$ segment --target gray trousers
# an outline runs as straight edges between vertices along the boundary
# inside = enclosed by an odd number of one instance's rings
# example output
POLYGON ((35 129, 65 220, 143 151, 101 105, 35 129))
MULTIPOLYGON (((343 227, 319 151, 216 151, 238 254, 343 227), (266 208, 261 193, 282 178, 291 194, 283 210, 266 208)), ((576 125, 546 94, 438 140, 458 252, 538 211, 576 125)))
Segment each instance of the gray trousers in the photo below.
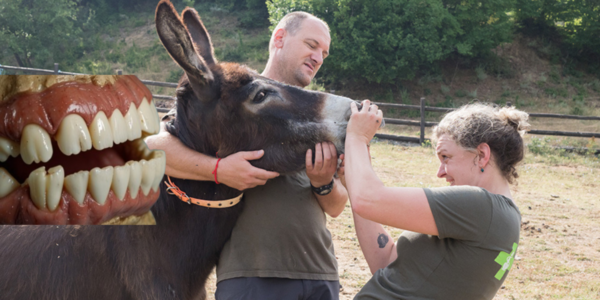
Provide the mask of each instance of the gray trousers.
POLYGON ((339 300, 339 294, 340 286, 339 281, 309 280, 278 278, 242 277, 224 280, 218 283, 215 295, 216 300, 339 300))

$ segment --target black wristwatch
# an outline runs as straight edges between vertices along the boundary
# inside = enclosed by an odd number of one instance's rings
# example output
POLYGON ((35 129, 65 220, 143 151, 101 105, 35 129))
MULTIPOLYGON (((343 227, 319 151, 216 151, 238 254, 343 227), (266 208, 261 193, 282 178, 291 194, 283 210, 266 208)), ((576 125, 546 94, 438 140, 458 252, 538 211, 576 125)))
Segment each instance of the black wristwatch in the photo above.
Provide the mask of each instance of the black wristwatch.
POLYGON ((314 187, 311 183, 312 190, 317 194, 322 196, 327 195, 333 190, 334 180, 333 178, 332 180, 329 184, 319 187, 314 187))

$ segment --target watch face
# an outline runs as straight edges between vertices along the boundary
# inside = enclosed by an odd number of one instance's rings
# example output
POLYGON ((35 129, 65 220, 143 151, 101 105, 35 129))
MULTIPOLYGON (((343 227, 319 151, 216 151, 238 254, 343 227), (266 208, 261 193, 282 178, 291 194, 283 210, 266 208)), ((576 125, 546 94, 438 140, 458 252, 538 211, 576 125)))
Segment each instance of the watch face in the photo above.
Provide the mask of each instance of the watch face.
POLYGON ((326 189, 325 189, 319 192, 318 194, 321 195, 326 195, 330 193, 332 189, 330 188, 326 189))

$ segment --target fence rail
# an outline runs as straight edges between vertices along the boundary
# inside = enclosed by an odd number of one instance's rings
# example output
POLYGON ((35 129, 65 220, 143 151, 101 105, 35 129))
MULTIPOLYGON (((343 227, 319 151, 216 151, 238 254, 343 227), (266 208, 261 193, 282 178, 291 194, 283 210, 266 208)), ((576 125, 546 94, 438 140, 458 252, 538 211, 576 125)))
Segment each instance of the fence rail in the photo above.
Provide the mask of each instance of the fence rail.
MULTIPOLYGON (((419 143, 421 144, 430 139, 425 139, 425 128, 436 126, 439 122, 425 122, 425 112, 449 112, 454 110, 454 108, 449 108, 425 106, 425 98, 421 98, 420 105, 412 105, 392 103, 385 103, 375 102, 379 107, 409 109, 416 109, 420 110, 420 121, 386 118, 384 119, 387 124, 414 126, 420 126, 420 134, 419 138, 386 134, 376 134, 375 136, 379 138, 404 142, 419 143)), ((78 75, 85 75, 81 73, 65 72, 58 70, 58 64, 54 63, 54 70, 41 69, 7 66, 0 65, 0 69, 12 70, 32 74, 78 75)), ((596 138, 600 138, 600 133, 539 130, 528 130, 529 134, 573 137, 596 138)), ((586 116, 540 113, 529 113, 529 117, 587 120, 600 120, 600 116, 586 116)), ((172 88, 177 88, 176 83, 141 80, 145 85, 172 88)), ((152 95, 156 99, 171 101, 176 99, 175 97, 166 95, 152 95)), ((156 108, 160 112, 169 112, 168 108, 156 108)), ((121 69, 116 72, 122 74, 121 69)))

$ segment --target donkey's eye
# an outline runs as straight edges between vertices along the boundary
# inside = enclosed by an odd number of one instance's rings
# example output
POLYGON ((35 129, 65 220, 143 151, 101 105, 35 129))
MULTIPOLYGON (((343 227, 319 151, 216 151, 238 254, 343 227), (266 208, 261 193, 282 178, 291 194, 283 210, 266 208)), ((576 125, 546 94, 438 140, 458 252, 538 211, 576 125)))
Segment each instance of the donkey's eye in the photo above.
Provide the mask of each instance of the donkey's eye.
POLYGON ((253 100, 253 103, 257 104, 263 102, 265 100, 267 93, 266 91, 261 91, 257 93, 253 100))

